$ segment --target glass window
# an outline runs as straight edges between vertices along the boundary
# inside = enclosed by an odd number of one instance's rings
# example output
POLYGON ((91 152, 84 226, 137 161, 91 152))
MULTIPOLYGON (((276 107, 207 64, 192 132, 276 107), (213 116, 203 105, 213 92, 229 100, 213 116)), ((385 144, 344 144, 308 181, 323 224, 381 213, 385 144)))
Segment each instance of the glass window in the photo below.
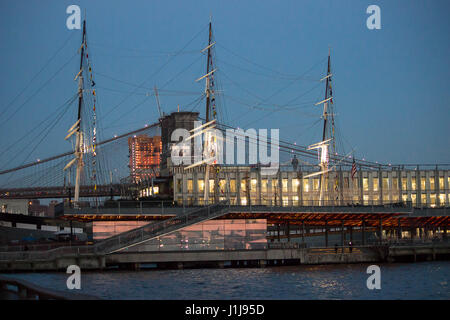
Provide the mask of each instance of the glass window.
POLYGON ((236 192, 236 179, 230 179, 230 192, 234 192, 232 193, 236 192))
POLYGON ((411 188, 414 192, 416 189, 416 181, 415 177, 412 177, 411 180, 411 188))
POLYGON ((303 191, 305 192, 309 192, 309 179, 303 179, 303 191))
POLYGON ((251 179, 250 184, 251 182, 250 188, 251 192, 256 192, 257 190, 257 179, 251 179))
POLYGON ((226 189, 226 180, 224 179, 220 179, 219 182, 219 190, 220 188, 219 193, 221 194, 225 194, 227 190, 226 189))
POLYGON ((293 206, 298 206, 299 204, 299 197, 297 196, 293 196, 292 201, 293 199, 293 206))
POLYGON ((430 188, 431 190, 435 190, 435 177, 431 177, 429 178, 430 188))
POLYGON ((313 186, 315 191, 319 190, 319 178, 314 178, 313 181, 313 186))
POLYGON ((421 190, 426 190, 426 179, 425 177, 421 177, 420 181, 421 183, 421 190))
POLYGON ((283 206, 288 206, 289 204, 288 198, 287 196, 283 196, 282 199, 283 206))
POLYGON ((445 194, 441 194, 440 193, 439 198, 440 205, 445 205, 445 194))
POLYGON ((389 183, 389 179, 386 177, 384 177, 382 181, 383 181, 383 190, 385 191, 389 190, 390 186, 389 183))
POLYGON ((245 197, 241 197, 241 205, 247 205, 247 198, 245 197))
POLYGON ((262 192, 266 193, 268 189, 268 179, 262 179, 261 182, 261 188, 262 192))
POLYGON ((378 191, 379 185, 379 183, 378 178, 373 178, 373 191, 378 191))
POLYGON ((215 181, 212 179, 210 179, 209 182, 209 193, 212 193, 210 194, 214 193, 214 186, 215 182, 214 184, 215 181))
POLYGON ((416 199, 417 201, 416 197, 417 199, 416 194, 411 194, 411 200, 414 205, 416 204, 416 199))
POLYGON ((394 190, 398 190, 398 178, 392 178, 392 189, 394 190))
POLYGON ((199 179, 198 182, 198 188, 199 192, 204 192, 204 181, 203 179, 199 179))
POLYGON ((407 179, 408 178, 405 177, 401 178, 402 188, 402 190, 406 190, 405 191, 408 189, 407 186, 407 179))
POLYGON ((182 179, 177 179, 177 189, 176 187, 177 193, 182 193, 182 179))
POLYGON ((277 179, 273 179, 271 180, 272 186, 272 193, 276 193, 278 189, 278 181, 277 179))
POLYGON ((242 179, 241 182, 241 191, 245 192, 247 190, 247 186, 246 179, 242 179))
POLYGON ((432 207, 436 206, 436 194, 430 194, 430 202, 431 206, 434 206, 432 207))
POLYGON ((192 179, 188 179, 187 182, 187 191, 188 193, 192 193, 193 191, 193 181, 192 179))
POLYGON ((402 201, 405 202, 408 200, 408 196, 405 194, 403 194, 402 197, 402 201))
POLYGON ((364 191, 368 191, 368 178, 363 178, 363 189, 364 191))
POLYGON ((295 178, 293 179, 292 180, 292 186, 293 190, 291 191, 295 192, 298 192, 299 185, 300 183, 299 179, 295 178))
POLYGON ((426 194, 421 194, 421 201, 422 205, 428 204, 427 203, 427 198, 426 194))
POLYGON ((440 190, 444 190, 445 188, 444 183, 444 179, 443 177, 439 177, 439 188, 440 190))
POLYGON ((288 179, 282 179, 282 188, 283 192, 288 192, 288 179))

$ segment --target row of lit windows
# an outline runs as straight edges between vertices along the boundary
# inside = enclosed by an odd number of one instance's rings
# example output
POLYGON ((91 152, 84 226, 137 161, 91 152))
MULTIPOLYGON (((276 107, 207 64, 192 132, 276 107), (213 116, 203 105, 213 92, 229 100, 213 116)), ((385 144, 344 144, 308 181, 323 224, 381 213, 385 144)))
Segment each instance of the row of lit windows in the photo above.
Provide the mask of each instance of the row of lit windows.
MULTIPOLYGON (((300 179, 295 178, 291 180, 291 184, 290 189, 287 177, 280 180, 282 192, 297 192, 300 185, 300 179)), ((303 179, 303 192, 315 191, 319 191, 320 183, 319 177, 312 179, 303 179)), ((268 192, 269 184, 270 183, 272 192, 277 192, 280 187, 277 179, 261 179, 261 192, 268 192)), ((240 186, 240 190, 243 192, 247 192, 247 186, 251 192, 255 192, 257 189, 257 179, 253 178, 254 179, 241 179, 240 186)), ((393 190, 398 190, 398 180, 394 178, 391 182, 388 178, 382 178, 383 189, 384 191, 393 190)), ((369 188, 369 178, 363 178, 363 191, 379 191, 379 179, 372 179, 372 189, 369 188)), ((435 189, 435 181, 434 177, 428 178, 429 186, 427 189, 426 178, 422 177, 420 180, 421 186, 420 190, 427 191, 425 190, 434 191, 435 189)), ((409 190, 416 191, 416 181, 412 178, 410 189, 408 187, 406 178, 402 178, 401 180, 403 192, 409 190)), ((236 179, 230 179, 229 188, 232 193, 237 192, 236 185, 236 179)), ((219 179, 219 188, 222 192, 226 192, 226 179, 219 179)), ((187 192, 192 193, 194 189, 192 179, 187 179, 187 192)), ((205 183, 203 179, 198 179, 198 192, 203 192, 205 183)), ((439 177, 439 190, 446 190, 444 183, 444 177, 439 177)), ((177 179, 177 192, 182 193, 182 179, 177 179)), ((344 189, 350 189, 349 178, 343 178, 344 189)), ((214 191, 215 179, 210 179, 209 185, 210 189, 210 193, 214 191)), ((329 189, 327 179, 325 182, 325 190, 329 189)), ((332 188, 339 188, 339 184, 335 182, 335 184, 332 188)), ((450 177, 448 177, 448 184, 450 187, 450 177)), ((358 188, 357 180, 355 180, 356 188, 358 188)))
MULTIPOLYGON (((281 199, 261 197, 261 200, 251 196, 250 201, 246 196, 242 196, 240 199, 240 205, 248 205, 250 202, 255 205, 259 204, 264 205, 280 205, 280 199, 283 206, 290 206, 319 204, 319 199, 317 196, 305 197, 301 201, 298 196, 282 196, 281 199)), ((442 206, 446 204, 446 194, 431 194, 429 198, 425 195, 421 195, 421 205, 429 205, 433 207, 438 205, 442 206), (436 203, 438 199, 440 203, 436 203)), ((362 203, 365 205, 375 205, 379 204, 379 199, 378 195, 370 196, 364 194, 362 203)), ((410 199, 405 194, 402 198, 403 202, 411 201, 413 205, 417 204, 415 195, 410 199)), ((354 196, 352 200, 344 200, 344 203, 351 202, 356 203, 360 203, 360 199, 358 196, 354 196)), ((194 204, 194 197, 187 197, 187 204, 194 204)), ((237 204, 237 197, 230 197, 231 204, 237 204)), ((203 204, 203 197, 199 197, 197 200, 198 204, 203 204)), ((225 200, 228 198, 224 195, 220 194, 219 200, 225 200)), ((399 201, 397 194, 391 201, 394 202, 399 201)), ((181 203, 184 199, 178 196, 178 201, 181 203)), ((386 198, 384 201, 390 202, 386 198)), ((340 202, 339 198, 336 202, 340 202)), ((450 197, 449 193, 447 197, 450 197)))

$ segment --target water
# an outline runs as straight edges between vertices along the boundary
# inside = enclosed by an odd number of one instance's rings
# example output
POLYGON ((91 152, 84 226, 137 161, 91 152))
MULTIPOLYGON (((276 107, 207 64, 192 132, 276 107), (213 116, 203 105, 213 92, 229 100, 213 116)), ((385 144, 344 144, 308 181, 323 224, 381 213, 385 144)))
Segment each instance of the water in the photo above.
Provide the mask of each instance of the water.
MULTIPOLYGON (((82 273, 80 293, 88 294, 107 299, 272 299, 439 299, 450 299, 450 261, 432 261, 434 262, 379 264, 381 271, 381 290, 369 290, 366 286, 368 275, 366 271, 368 264, 346 265, 297 266, 238 269, 201 269, 167 270, 115 271, 82 273)), ((67 273, 21 273, 4 275, 27 280, 44 287, 68 291, 66 287, 67 273)))

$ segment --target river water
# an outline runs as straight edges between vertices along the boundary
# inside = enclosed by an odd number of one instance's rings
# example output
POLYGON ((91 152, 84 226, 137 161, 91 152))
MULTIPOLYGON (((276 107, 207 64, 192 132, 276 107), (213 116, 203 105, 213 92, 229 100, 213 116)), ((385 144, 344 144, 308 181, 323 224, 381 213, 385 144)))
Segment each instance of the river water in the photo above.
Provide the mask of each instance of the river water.
MULTIPOLYGON (((93 295, 105 299, 289 299, 450 299, 450 261, 433 261, 430 262, 379 264, 381 271, 381 290, 369 290, 365 284, 370 275, 366 273, 369 264, 304 266, 292 266, 257 268, 160 270, 81 272, 81 289, 76 292, 93 295)), ((66 281, 69 275, 64 273, 19 273, 5 275, 30 281, 41 286, 61 290, 67 290, 66 281)))

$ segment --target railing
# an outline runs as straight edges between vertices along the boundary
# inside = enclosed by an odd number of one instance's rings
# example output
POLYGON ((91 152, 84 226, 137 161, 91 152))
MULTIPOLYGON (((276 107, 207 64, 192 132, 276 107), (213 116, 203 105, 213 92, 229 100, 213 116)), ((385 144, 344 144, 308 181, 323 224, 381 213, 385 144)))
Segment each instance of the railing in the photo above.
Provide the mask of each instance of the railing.
POLYGON ((66 247, 61 247, 46 251, 41 251, 33 252, 29 251, 17 252, 0 252, 0 261, 25 260, 50 260, 67 255, 78 255, 83 254, 100 255, 112 252, 122 248, 136 244, 174 231, 180 228, 222 215, 224 209, 229 208, 227 201, 215 204, 192 211, 184 215, 171 218, 160 222, 150 223, 142 227, 131 230, 101 241, 93 245, 66 247))
POLYGON ((0 276, 0 299, 5 300, 30 299, 31 300, 97 300, 98 298, 93 296, 81 294, 73 292, 65 292, 44 288, 36 285, 24 280, 20 280, 7 277, 0 276))
POLYGON ((224 201, 218 204, 215 204, 192 211, 184 215, 175 217, 156 223, 151 223, 142 227, 128 231, 104 240, 94 245, 95 252, 103 252, 107 253, 148 240, 174 231, 180 228, 200 222, 205 220, 214 218, 223 214, 223 210, 229 207, 227 201, 224 201))

